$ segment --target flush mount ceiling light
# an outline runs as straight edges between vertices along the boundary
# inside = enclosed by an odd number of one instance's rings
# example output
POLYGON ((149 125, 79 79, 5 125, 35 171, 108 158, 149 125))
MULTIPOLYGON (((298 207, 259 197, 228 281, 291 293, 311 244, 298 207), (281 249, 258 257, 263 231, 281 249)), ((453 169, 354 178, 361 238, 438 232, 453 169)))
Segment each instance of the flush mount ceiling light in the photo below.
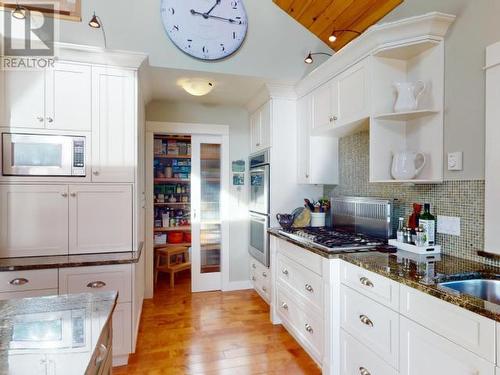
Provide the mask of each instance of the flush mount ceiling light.
POLYGON ((310 52, 304 60, 305 63, 307 64, 311 64, 315 61, 314 60, 312 56, 319 55, 325 55, 331 57, 332 55, 332 54, 321 52, 316 53, 312 53, 310 52))
POLYGON ((206 79, 192 78, 190 79, 181 79, 177 82, 179 86, 181 86, 185 91, 191 95, 196 96, 203 96, 209 94, 213 89, 215 84, 206 79))
POLYGON ((343 32, 349 32, 354 33, 358 35, 361 35, 361 32, 355 30, 347 29, 334 29, 328 39, 331 43, 334 43, 337 39, 337 34, 343 32))
POLYGON ((13 18, 20 19, 25 19, 26 15, 26 8, 25 8, 20 5, 19 4, 17 0, 16 2, 16 6, 14 10, 12 11, 11 15, 13 18))
POLYGON ((92 17, 88 24, 91 28, 97 29, 101 29, 102 31, 104 42, 104 48, 107 48, 107 40, 105 31, 103 23, 99 16, 98 17, 94 11, 93 16, 93 17, 92 17))

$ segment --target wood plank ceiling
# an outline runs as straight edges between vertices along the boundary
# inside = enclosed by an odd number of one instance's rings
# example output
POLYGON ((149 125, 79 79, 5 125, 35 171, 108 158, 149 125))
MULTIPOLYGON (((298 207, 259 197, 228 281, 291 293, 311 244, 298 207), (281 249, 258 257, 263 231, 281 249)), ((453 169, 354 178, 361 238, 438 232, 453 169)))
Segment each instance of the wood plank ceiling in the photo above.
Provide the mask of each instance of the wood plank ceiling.
POLYGON ((338 32, 334 34, 338 38, 333 43, 328 40, 333 30, 342 30, 347 29, 357 31, 361 33, 377 22, 403 2, 403 0, 273 0, 275 4, 297 21, 317 36, 334 50, 338 51, 352 40, 359 36, 357 33, 349 32, 338 32))

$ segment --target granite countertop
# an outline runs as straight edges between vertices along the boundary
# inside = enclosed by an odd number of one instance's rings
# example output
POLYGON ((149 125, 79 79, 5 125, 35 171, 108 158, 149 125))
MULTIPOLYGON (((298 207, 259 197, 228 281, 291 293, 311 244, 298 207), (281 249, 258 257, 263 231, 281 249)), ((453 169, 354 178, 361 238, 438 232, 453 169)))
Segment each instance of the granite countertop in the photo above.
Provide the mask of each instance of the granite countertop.
POLYGON ((29 270, 57 268, 81 267, 86 266, 97 266, 123 264, 137 263, 140 259, 143 247, 143 243, 141 243, 137 251, 129 252, 105 253, 93 254, 71 255, 48 256, 32 257, 6 258, 0 258, 0 272, 10 271, 29 270))
POLYGON ((295 241, 278 233, 278 229, 270 229, 269 233, 277 237, 292 243, 314 253, 330 259, 340 259, 391 279, 395 281, 413 288, 496 321, 500 323, 500 305, 436 285, 441 282, 481 278, 488 279, 500 279, 500 268, 444 254, 439 254, 432 257, 420 256, 403 251, 392 254, 376 251, 360 253, 348 253, 332 254, 318 248, 295 241))
POLYGON ((50 373, 65 374, 85 374, 98 344, 104 327, 112 316, 117 300, 118 294, 114 292, 101 292, 97 293, 87 293, 0 301, 0 374, 39 375, 50 373))

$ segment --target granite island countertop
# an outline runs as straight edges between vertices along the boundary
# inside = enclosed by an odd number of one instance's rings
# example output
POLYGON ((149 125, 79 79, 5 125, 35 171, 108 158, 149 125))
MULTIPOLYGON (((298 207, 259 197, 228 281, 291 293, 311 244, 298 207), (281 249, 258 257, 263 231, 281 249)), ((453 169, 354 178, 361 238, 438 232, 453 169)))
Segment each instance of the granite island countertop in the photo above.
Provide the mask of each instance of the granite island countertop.
POLYGON ((340 259, 398 282, 421 291, 435 297, 458 306, 496 321, 500 323, 500 305, 475 297, 436 285, 441 282, 482 278, 487 279, 500 279, 500 267, 491 266, 481 263, 445 254, 440 254, 430 258, 424 258, 412 257, 409 253, 402 251, 392 254, 380 252, 375 250, 371 252, 331 254, 324 250, 291 239, 279 233, 277 228, 268 230, 270 234, 328 259, 340 259))
POLYGON ((33 375, 52 373, 59 374, 85 374, 97 349, 97 345, 100 341, 103 329, 111 318, 119 295, 115 292, 100 292, 98 293, 87 293, 0 301, 0 374, 33 375))
POLYGON ((44 269, 77 267, 96 266, 137 263, 140 259, 143 247, 142 242, 137 251, 127 252, 106 253, 71 255, 45 256, 33 257, 4 258, 0 258, 0 272, 12 271, 44 269))

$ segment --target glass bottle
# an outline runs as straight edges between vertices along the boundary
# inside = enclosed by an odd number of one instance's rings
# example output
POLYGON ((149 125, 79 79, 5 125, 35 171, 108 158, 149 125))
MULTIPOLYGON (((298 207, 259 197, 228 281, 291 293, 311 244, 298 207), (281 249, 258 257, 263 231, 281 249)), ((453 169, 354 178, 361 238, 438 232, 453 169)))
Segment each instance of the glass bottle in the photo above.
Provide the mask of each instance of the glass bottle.
POLYGON ((430 203, 425 203, 424 206, 424 211, 420 217, 419 222, 420 226, 424 229, 426 240, 426 246, 431 246, 435 245, 436 225, 436 220, 435 216, 430 213, 430 203))
POLYGON ((399 220, 399 222, 397 230, 397 241, 402 243, 403 241, 404 243, 404 218, 400 217, 399 220))

